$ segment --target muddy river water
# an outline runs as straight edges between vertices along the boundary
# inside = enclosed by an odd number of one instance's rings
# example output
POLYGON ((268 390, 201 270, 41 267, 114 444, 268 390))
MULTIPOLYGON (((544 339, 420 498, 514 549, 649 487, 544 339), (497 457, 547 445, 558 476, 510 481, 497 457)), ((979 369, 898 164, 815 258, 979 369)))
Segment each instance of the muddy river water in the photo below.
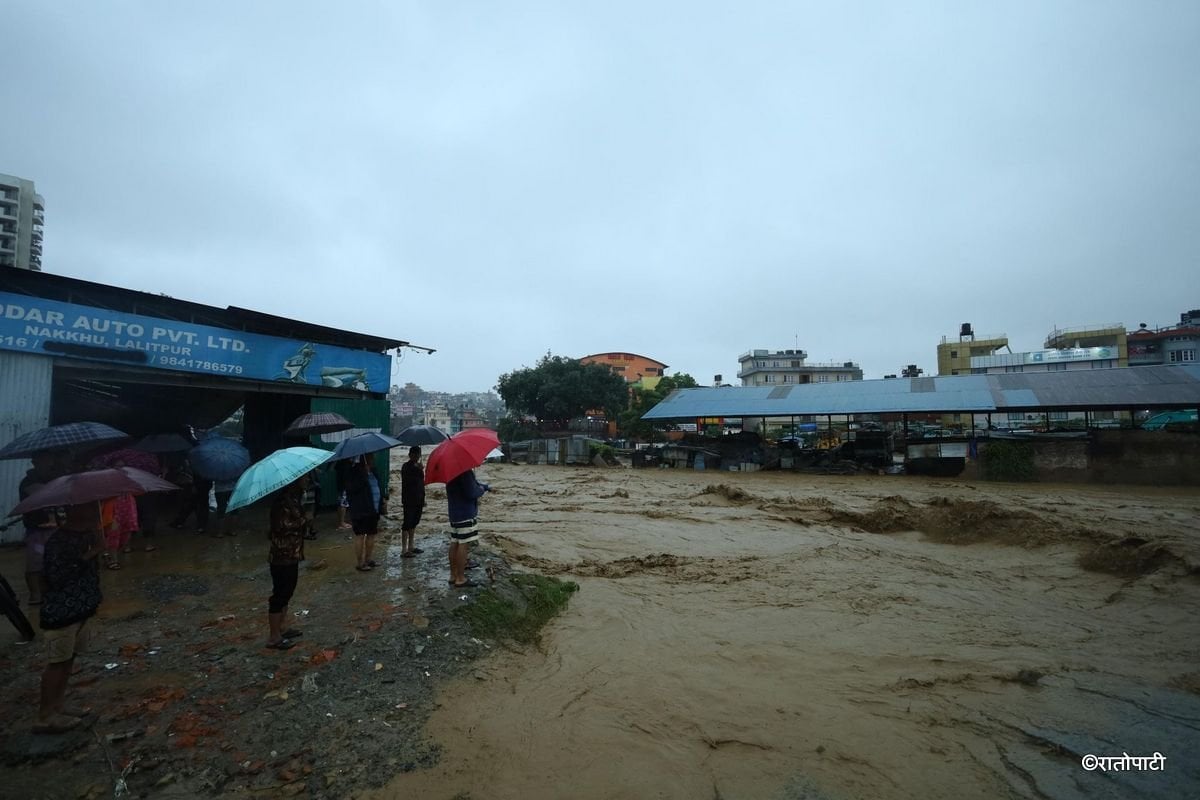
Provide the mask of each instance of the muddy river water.
POLYGON ((520 567, 577 581, 582 589, 546 632, 541 648, 497 653, 443 689, 428 734, 444 748, 438 766, 401 775, 373 798, 810 798, 1179 797, 1200 795, 1200 493, 1190 489, 992 484, 896 478, 502 466, 483 470, 499 491, 483 501, 490 543, 520 567), (1166 757, 1162 771, 1084 771, 1081 757, 1156 754, 1166 757))

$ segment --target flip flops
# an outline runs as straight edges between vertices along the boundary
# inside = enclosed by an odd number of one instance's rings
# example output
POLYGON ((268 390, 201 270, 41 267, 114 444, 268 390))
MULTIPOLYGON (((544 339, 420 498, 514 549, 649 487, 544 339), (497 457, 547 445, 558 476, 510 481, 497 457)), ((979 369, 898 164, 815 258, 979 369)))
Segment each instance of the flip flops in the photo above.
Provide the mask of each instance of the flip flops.
POLYGON ((303 636, 303 631, 293 628, 281 632, 282 637, 286 640, 294 639, 303 636))
POLYGON ((269 649, 284 651, 292 649, 295 644, 287 639, 282 639, 281 641, 274 643, 268 643, 265 647, 269 649))
POLYGON ((480 584, 472 580, 468 580, 463 583, 459 584, 452 584, 456 589, 469 588, 475 588, 480 586, 480 584))
POLYGON ((372 571, 372 567, 366 564, 361 564, 356 567, 357 571, 363 572, 367 572, 372 571))

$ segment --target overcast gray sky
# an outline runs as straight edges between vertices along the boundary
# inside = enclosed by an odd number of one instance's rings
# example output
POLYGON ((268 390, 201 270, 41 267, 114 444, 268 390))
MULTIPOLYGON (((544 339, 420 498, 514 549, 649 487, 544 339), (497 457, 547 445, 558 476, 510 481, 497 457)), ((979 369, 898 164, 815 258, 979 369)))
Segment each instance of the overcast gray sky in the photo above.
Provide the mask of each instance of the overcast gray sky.
POLYGON ((393 380, 453 391, 488 389, 506 371, 533 363, 548 350, 568 357, 620 349, 654 357, 707 383, 716 372, 734 378, 739 353, 756 348, 804 348, 813 361, 857 360, 872 379, 912 362, 936 372, 935 344, 969 320, 979 333, 1007 332, 1015 349, 1038 349, 1051 327, 1107 322, 1166 324, 1200 303, 1200 10, 1198 2, 858 3, 306 3, 0 2, 5 44, 0 171, 33 179, 46 201, 45 270, 218 305, 237 305, 436 347, 436 355, 405 354, 393 380))

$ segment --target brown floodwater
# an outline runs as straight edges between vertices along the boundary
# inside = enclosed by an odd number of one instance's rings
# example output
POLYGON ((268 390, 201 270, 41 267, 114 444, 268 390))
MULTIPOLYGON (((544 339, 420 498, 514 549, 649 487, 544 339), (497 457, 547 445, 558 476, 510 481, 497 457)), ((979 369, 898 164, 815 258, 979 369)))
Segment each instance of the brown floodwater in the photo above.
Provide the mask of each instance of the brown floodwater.
POLYGON ((500 652, 482 661, 472 675, 447 685, 427 733, 444 748, 438 767, 400 776, 374 796, 382 798, 923 798, 1195 796, 1200 790, 1199 626, 1200 496, 1194 489, 995 484, 873 476, 848 477, 488 465, 481 475, 499 490, 481 503, 490 543, 521 567, 577 581, 582 589, 546 631, 541 648, 500 652), (1166 771, 1114 776, 1080 769, 1081 754, 1118 755, 1166 755, 1166 771))

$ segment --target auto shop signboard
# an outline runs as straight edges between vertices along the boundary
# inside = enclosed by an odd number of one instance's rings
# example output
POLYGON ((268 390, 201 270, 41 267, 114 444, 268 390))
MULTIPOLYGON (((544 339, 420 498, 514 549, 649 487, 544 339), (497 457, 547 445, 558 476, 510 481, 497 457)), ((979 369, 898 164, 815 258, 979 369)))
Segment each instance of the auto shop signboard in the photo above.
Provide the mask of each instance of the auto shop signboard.
POLYGON ((0 292, 0 349, 257 380, 269 380, 377 392, 386 391, 390 383, 391 355, 188 323, 0 292))

